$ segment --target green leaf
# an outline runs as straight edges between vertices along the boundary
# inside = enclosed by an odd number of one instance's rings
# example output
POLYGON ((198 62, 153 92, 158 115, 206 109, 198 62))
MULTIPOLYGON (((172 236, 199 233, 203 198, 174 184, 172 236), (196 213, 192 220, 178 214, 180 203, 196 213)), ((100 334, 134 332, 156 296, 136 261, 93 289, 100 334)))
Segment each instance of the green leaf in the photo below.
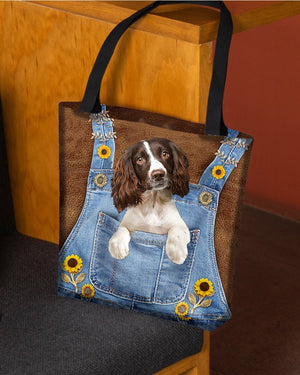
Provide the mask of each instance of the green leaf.
POLYGON ((200 307, 205 307, 206 308, 210 306, 212 302, 212 300, 211 299, 207 299, 203 301, 200 305, 200 307))
POLYGON ((82 282, 85 278, 86 277, 86 273, 82 273, 78 275, 75 281, 76 284, 78 284, 82 282))
POLYGON ((196 305, 197 302, 196 299, 195 295, 191 293, 188 293, 188 297, 189 301, 192 305, 196 305))
POLYGON ((67 283, 71 283, 71 281, 70 277, 66 274, 62 273, 61 276, 62 281, 67 283))

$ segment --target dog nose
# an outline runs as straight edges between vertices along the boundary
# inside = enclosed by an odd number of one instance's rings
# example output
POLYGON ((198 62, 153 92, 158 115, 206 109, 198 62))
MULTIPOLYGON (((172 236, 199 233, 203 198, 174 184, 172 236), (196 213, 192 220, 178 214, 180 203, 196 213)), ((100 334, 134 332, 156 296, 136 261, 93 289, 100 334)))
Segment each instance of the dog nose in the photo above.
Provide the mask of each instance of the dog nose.
POLYGON ((165 174, 165 172, 161 169, 156 169, 158 170, 153 170, 151 174, 151 178, 155 181, 159 181, 164 178, 165 174))

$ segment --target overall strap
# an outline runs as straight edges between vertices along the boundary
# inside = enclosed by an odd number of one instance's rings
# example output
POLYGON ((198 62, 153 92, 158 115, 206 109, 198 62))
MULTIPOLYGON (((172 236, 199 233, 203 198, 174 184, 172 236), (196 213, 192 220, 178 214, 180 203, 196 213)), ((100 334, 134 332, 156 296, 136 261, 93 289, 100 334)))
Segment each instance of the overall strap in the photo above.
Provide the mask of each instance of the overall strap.
POLYGON ((223 120, 222 111, 223 99, 225 84, 228 58, 233 26, 230 12, 222 1, 156 1, 139 10, 118 24, 110 33, 104 42, 100 50, 90 74, 83 99, 80 106, 80 111, 91 113, 99 113, 102 109, 99 98, 102 80, 113 53, 120 38, 131 25, 145 15, 159 6, 179 3, 194 4, 202 5, 215 8, 220 10, 220 23, 217 37, 210 90, 208 100, 205 133, 215 135, 227 135, 227 128, 223 120))
POLYGON ((238 163, 246 150, 247 150, 253 139, 237 138, 239 132, 228 128, 228 136, 224 138, 221 142, 221 146, 215 154, 216 156, 212 163, 208 166, 202 175, 199 182, 200 185, 204 185, 220 192, 225 184, 232 171, 237 167, 238 163))
POLYGON ((115 150, 115 143, 114 139, 117 138, 113 129, 113 119, 110 118, 106 110, 106 106, 102 104, 102 111, 97 114, 91 114, 90 119, 92 122, 92 126, 93 130, 92 137, 94 140, 93 156, 91 164, 91 169, 112 169, 115 150))

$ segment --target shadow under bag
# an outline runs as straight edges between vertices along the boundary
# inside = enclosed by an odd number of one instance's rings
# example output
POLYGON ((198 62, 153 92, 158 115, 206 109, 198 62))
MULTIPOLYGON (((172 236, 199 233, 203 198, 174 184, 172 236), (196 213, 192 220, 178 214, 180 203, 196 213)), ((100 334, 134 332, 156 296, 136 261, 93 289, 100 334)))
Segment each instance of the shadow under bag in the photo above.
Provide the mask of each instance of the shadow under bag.
POLYGON ((168 1, 153 3, 135 13, 115 27, 104 42, 91 73, 80 109, 76 103, 60 103, 60 165, 61 187, 60 220, 60 245, 58 287, 59 295, 66 296, 128 309, 200 327, 210 331, 218 327, 230 318, 231 314, 225 294, 231 298, 232 280, 233 249, 235 244, 239 210, 244 189, 252 139, 226 127, 223 121, 222 106, 228 55, 232 31, 232 25, 230 13, 222 2, 190 2, 220 9, 220 21, 208 105, 206 126, 148 112, 100 104, 99 93, 103 75, 119 39, 131 24, 159 5, 175 3, 168 1), (179 146, 187 155, 190 166, 190 176, 189 193, 183 197, 173 196, 178 211, 190 231, 190 242, 188 246, 188 256, 183 264, 175 264, 166 255, 167 234, 163 235, 134 231, 129 244, 129 255, 121 260, 113 258, 108 249, 108 242, 119 226, 125 212, 118 213, 111 196, 111 183, 113 175, 113 167, 127 147, 143 139, 148 139, 153 137, 167 138, 179 146), (83 116, 80 111, 90 113, 83 116))

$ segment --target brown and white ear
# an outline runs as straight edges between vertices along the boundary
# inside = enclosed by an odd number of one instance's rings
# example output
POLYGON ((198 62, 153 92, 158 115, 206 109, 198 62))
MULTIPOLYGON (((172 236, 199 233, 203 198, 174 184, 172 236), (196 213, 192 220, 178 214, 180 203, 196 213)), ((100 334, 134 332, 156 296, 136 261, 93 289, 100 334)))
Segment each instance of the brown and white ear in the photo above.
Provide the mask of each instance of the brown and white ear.
POLYGON ((136 175, 132 164, 131 155, 131 150, 127 149, 118 162, 115 169, 112 181, 112 195, 115 207, 116 207, 119 213, 129 206, 136 205, 142 201, 142 192, 139 186, 139 181, 136 175))
POLYGON ((189 165, 187 157, 180 147, 171 142, 171 146, 173 154, 174 165, 171 190, 173 194, 176 194, 182 197, 189 193, 189 176, 188 167, 189 165))

